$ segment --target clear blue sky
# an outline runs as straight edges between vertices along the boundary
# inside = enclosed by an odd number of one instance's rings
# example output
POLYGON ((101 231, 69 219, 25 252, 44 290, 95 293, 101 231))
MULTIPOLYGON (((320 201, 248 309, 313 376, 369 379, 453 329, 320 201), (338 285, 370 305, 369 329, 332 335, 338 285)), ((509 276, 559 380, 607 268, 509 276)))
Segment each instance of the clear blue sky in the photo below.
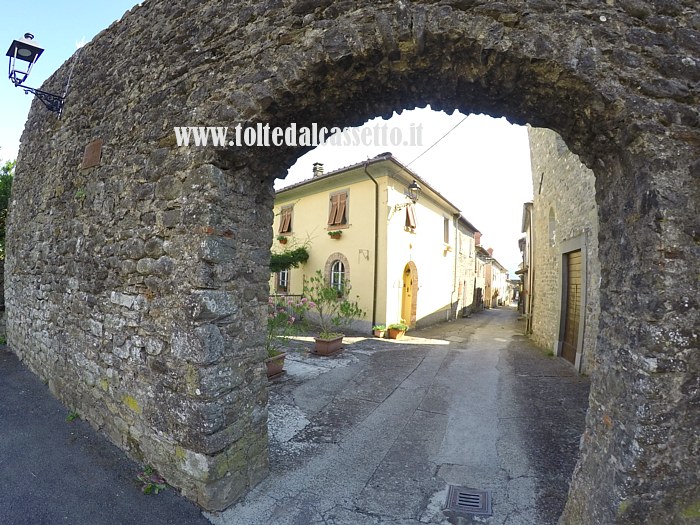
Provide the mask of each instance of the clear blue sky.
MULTIPOLYGON (((463 214, 483 232, 483 245, 494 248, 494 256, 513 273, 520 259, 517 243, 520 233, 522 203, 533 198, 526 129, 510 125, 504 120, 472 115, 433 148, 409 167, 461 209, 463 214)), ((88 1, 84 0, 40 0, 29 4, 3 2, 0 27, 3 58, 13 39, 19 39, 27 32, 34 34, 36 42, 45 49, 26 83, 36 88, 75 52, 79 43, 88 41, 140 2, 133 0, 88 1)), ((327 170, 337 169, 390 150, 404 164, 409 163, 465 117, 457 112, 451 115, 424 110, 406 111, 390 120, 391 124, 406 129, 413 125, 423 124, 422 146, 406 147, 321 147, 306 154, 291 169, 286 181, 280 181, 278 187, 310 177, 312 162, 323 162, 327 170)), ((0 94, 2 122, 0 129, 0 160, 15 159, 32 98, 13 86, 6 78, 0 81, 0 94)))

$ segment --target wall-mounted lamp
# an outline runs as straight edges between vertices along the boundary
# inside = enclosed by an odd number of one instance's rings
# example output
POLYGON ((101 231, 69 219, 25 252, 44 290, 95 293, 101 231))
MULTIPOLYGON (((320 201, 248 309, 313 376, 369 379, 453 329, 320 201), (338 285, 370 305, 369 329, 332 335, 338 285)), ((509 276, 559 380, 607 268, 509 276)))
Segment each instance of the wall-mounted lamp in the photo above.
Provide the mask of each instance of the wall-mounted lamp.
POLYGON ((30 33, 25 33, 24 37, 19 40, 14 40, 6 54, 9 58, 8 73, 9 78, 14 85, 23 89, 25 93, 33 93, 51 112, 61 113, 64 101, 64 97, 22 85, 29 75, 33 66, 36 62, 44 50, 33 41, 34 36, 30 33), (27 63, 26 71, 18 69, 17 60, 27 63))
POLYGON ((414 179, 408 187, 408 191, 406 195, 414 204, 416 203, 422 190, 418 184, 415 179, 414 179))
POLYGON ((411 184, 407 186, 407 191, 404 195, 411 201, 394 205, 393 212, 395 213, 399 211, 404 208, 416 203, 419 198, 420 193, 422 190, 414 178, 411 184))

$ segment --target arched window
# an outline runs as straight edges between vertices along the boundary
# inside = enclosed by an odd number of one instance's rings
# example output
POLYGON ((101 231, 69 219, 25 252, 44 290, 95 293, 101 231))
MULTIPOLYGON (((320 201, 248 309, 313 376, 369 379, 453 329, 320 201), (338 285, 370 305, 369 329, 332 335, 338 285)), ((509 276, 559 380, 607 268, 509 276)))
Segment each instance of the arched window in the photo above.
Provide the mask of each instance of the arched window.
POLYGON ((336 260, 331 264, 330 281, 331 286, 339 290, 343 288, 345 284, 345 267, 342 261, 336 260))
POLYGON ((550 246, 554 246, 556 242, 556 222, 555 213, 553 209, 554 208, 550 208, 549 213, 549 238, 550 246))
POLYGON ((331 285, 337 289, 339 289, 347 287, 350 280, 350 265, 346 256, 340 252, 337 252, 330 254, 326 261, 323 273, 325 278, 331 285))

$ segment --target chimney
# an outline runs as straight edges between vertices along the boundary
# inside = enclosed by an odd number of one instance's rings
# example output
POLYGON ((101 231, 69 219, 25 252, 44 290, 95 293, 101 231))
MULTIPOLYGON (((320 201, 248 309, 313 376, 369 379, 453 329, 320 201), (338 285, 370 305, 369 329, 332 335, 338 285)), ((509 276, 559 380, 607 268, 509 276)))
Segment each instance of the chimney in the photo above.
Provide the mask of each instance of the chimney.
POLYGON ((313 164, 313 176, 314 178, 323 175, 324 172, 323 163, 322 163, 317 162, 313 164))
POLYGON ((480 246, 481 242, 481 233, 479 232, 475 232, 474 234, 475 244, 476 246, 480 246))
POLYGON ((487 248, 487 251, 490 257, 492 257, 493 253, 493 248, 489 248, 488 250, 487 248))

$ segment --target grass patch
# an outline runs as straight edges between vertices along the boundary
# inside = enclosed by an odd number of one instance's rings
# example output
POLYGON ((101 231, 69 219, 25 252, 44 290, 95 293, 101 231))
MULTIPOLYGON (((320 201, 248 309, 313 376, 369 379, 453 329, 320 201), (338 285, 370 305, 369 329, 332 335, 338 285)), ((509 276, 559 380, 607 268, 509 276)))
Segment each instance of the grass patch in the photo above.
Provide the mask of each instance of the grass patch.
POLYGON ((161 491, 167 489, 167 485, 165 479, 150 466, 146 465, 143 469, 137 476, 137 480, 142 483, 142 492, 145 494, 157 494, 161 491))

